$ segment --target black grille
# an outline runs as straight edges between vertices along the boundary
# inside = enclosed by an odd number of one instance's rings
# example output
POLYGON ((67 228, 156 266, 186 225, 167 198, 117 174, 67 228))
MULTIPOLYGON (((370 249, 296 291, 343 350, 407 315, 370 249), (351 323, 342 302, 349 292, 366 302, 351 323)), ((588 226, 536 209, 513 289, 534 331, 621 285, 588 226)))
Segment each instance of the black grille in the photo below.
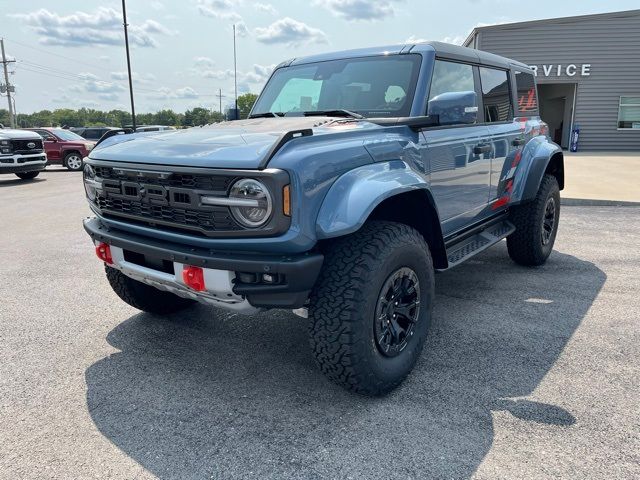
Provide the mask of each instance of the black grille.
POLYGON ((110 167, 94 166, 97 180, 102 180, 105 187, 121 186, 121 193, 111 193, 108 189, 98 192, 94 203, 104 216, 152 227, 160 226, 164 229, 200 234, 208 236, 223 232, 236 232, 244 229, 234 220, 228 207, 222 206, 199 205, 194 193, 171 190, 170 188, 183 188, 191 190, 201 190, 207 194, 218 195, 225 195, 236 177, 230 176, 176 173, 158 174, 116 169, 110 167), (143 185, 148 197, 138 197, 140 191, 138 185, 143 185), (160 198, 164 192, 164 199, 160 198))
MULTIPOLYGON (((154 178, 150 183, 145 177, 144 182, 164 186, 198 189, 216 192, 220 194, 226 194, 231 185, 234 181, 236 177, 230 176, 176 173, 171 173, 168 178, 154 178)), ((103 179, 122 180, 130 180, 135 177, 120 170, 102 166, 94 167, 97 176, 103 179)))
POLYGON ((30 140, 11 140, 12 149, 14 154, 34 154, 43 152, 43 144, 42 140, 34 139, 33 140, 29 139, 30 140), (35 148, 29 148, 28 145, 31 144, 35 144, 35 148))

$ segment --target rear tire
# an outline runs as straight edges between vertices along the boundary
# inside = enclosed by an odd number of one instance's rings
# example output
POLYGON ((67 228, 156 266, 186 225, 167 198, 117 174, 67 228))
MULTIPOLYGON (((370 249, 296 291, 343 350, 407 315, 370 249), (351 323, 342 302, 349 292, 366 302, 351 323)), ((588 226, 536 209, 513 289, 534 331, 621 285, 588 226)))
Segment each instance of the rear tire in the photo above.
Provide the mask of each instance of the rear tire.
POLYGON ((82 170, 83 166, 83 162, 82 157, 79 153, 75 152, 71 152, 66 155, 64 159, 64 166, 68 169, 72 171, 78 171, 82 170))
POLYGON ((17 176, 21 179, 25 180, 29 180, 33 179, 38 176, 40 172, 38 171, 32 171, 30 172, 24 172, 16 173, 17 176))
POLYGON ((197 302, 180 297, 169 292, 162 291, 153 287, 137 281, 130 278, 113 268, 105 265, 106 275, 109 282, 115 293, 124 301, 135 308, 150 313, 162 315, 175 313, 192 306, 197 302))
POLYGON ((331 380, 349 390, 368 395, 383 395, 398 386, 412 370, 420 354, 430 325, 434 291, 434 273, 429 248, 421 234, 407 225, 390 222, 375 221, 366 224, 358 232, 335 241, 326 252, 323 269, 310 298, 310 342, 315 359, 321 370, 331 380))
POLYGON ((560 197, 557 179, 551 175, 545 175, 542 180, 536 196, 534 200, 525 204, 516 207, 511 211, 510 219, 516 227, 516 231, 507 237, 507 244, 508 252, 513 261, 523 266, 539 266, 545 263, 552 251, 556 236, 560 217, 560 197))

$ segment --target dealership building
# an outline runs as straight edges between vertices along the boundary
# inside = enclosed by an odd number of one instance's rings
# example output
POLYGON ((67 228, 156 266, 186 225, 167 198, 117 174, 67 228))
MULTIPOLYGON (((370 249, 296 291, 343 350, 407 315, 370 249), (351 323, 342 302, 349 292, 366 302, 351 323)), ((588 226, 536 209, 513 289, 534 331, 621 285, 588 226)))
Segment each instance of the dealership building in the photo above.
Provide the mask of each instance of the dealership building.
POLYGON ((511 58, 528 64, 536 73, 541 118, 548 123, 551 137, 564 148, 569 148, 572 128, 579 128, 579 151, 640 151, 640 10, 629 11, 488 26, 475 28, 463 45, 511 58))

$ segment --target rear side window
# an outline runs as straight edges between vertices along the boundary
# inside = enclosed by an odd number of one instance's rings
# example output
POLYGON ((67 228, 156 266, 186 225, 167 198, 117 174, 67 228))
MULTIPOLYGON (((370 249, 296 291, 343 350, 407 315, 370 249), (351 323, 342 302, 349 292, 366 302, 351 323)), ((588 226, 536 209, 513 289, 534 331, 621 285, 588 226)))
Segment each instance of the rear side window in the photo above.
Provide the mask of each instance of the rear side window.
POLYGON ((480 69, 480 77, 482 89, 483 102, 485 118, 485 122, 502 122, 511 120, 513 117, 513 112, 507 71, 481 67, 480 69))
POLYGON ((523 72, 516 72, 515 74, 518 103, 518 111, 521 113, 534 113, 538 111, 538 103, 536 93, 534 77, 532 74, 523 72))

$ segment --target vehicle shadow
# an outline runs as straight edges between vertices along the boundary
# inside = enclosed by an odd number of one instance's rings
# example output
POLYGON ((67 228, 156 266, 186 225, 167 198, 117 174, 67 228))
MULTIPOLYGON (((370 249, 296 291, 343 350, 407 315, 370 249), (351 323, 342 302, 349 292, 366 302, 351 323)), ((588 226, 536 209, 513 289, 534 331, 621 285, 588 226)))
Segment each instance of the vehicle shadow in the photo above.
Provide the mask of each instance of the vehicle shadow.
POLYGON ((41 178, 37 177, 32 179, 21 179, 17 177, 12 178, 7 174, 5 180, 5 175, 0 175, 0 188, 4 187, 19 186, 25 186, 36 183, 45 182, 46 180, 45 178, 41 178))
POLYGON ((605 282, 606 275, 592 263, 556 251, 544 267, 530 270, 510 263, 503 245, 494 248, 459 267, 436 276, 437 294, 434 323, 422 356, 414 372, 401 387, 385 398, 373 399, 351 394, 325 380, 314 366, 307 346, 306 321, 285 312, 242 317, 199 306, 169 320, 141 313, 122 322, 106 336, 109 343, 120 351, 93 364, 86 372, 88 409, 99 431, 143 467, 160 478, 462 478, 471 476, 489 451, 493 438, 492 411, 506 411, 523 421, 570 429, 575 422, 570 405, 549 405, 524 398, 531 395, 558 358, 605 282))

